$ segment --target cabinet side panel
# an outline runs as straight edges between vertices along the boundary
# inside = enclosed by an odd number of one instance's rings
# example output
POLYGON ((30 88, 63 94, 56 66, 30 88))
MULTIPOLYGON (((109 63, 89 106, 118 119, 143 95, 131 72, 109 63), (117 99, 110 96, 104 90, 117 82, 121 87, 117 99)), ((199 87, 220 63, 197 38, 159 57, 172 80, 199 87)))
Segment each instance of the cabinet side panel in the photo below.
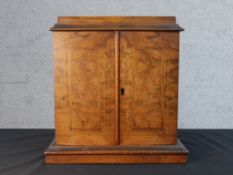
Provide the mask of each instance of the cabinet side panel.
POLYGON ((178 67, 179 37, 178 32, 121 32, 120 39, 120 47, 121 51, 120 60, 121 69, 120 86, 125 89, 125 94, 121 96, 120 100, 121 126, 121 144, 145 145, 146 144, 172 144, 176 143, 177 113, 178 73, 178 67))
POLYGON ((56 137, 56 143, 64 145, 114 145, 115 100, 115 81, 114 54, 115 56, 114 32, 54 32, 54 55, 55 93, 56 137))

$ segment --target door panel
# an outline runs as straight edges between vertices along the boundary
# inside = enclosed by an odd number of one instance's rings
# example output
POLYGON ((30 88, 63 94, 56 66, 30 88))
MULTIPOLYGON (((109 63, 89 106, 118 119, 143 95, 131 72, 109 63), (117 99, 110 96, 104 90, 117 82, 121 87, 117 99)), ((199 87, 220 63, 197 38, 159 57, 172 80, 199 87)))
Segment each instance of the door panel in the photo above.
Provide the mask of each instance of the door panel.
POLYGON ((178 32, 120 32, 120 87, 124 89, 125 93, 120 96, 120 143, 123 144, 141 145, 162 144, 172 144, 176 143, 177 112, 178 82, 178 69, 179 39, 178 32))
POLYGON ((115 125, 115 64, 115 37, 114 32, 54 32, 54 54, 55 76, 55 99, 56 131, 56 140, 57 144, 70 145, 114 145, 115 125))

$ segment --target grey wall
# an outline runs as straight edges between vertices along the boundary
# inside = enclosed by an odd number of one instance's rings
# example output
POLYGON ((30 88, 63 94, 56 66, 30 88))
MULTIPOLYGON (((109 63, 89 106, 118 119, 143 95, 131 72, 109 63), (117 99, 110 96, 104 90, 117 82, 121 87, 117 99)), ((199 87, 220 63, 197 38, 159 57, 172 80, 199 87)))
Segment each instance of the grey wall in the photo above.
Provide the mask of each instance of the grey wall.
POLYGON ((157 0, 68 0, 2 0, 0 3, 0 128, 47 128, 54 127, 53 94, 52 42, 52 36, 48 29, 56 20, 56 16, 74 15, 94 15, 98 16, 111 15, 153 15, 158 16, 169 15, 177 17, 177 22, 186 29, 181 35, 180 71, 179 128, 233 128, 233 22, 232 18, 233 14, 233 0, 227 0, 157 0))

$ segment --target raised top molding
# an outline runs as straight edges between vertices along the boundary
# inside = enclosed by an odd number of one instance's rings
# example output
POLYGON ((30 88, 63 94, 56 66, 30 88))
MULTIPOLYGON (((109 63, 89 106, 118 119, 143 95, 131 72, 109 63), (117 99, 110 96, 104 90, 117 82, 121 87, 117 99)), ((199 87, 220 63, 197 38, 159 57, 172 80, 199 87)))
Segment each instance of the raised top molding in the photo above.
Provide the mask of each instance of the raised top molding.
POLYGON ((169 31, 183 31, 184 29, 177 24, 176 23, 176 18, 172 16, 123 16, 70 16, 62 16, 57 18, 57 23, 49 30, 54 31, 67 31, 86 30, 84 31, 91 30, 91 31, 98 30, 148 30, 150 31, 157 30, 164 31, 162 30, 169 31))

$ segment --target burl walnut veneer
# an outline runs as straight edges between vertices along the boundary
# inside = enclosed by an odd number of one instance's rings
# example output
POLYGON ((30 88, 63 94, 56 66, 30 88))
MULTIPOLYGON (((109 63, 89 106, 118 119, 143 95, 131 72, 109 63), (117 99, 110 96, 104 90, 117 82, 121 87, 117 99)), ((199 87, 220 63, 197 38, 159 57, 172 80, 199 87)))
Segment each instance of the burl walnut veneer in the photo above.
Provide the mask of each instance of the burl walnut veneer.
POLYGON ((54 56, 55 122, 55 139, 45 152, 46 163, 186 163, 188 151, 177 138, 177 121, 178 87, 179 43, 179 32, 183 30, 176 22, 175 17, 58 17, 58 22, 52 28, 54 39, 54 56))

